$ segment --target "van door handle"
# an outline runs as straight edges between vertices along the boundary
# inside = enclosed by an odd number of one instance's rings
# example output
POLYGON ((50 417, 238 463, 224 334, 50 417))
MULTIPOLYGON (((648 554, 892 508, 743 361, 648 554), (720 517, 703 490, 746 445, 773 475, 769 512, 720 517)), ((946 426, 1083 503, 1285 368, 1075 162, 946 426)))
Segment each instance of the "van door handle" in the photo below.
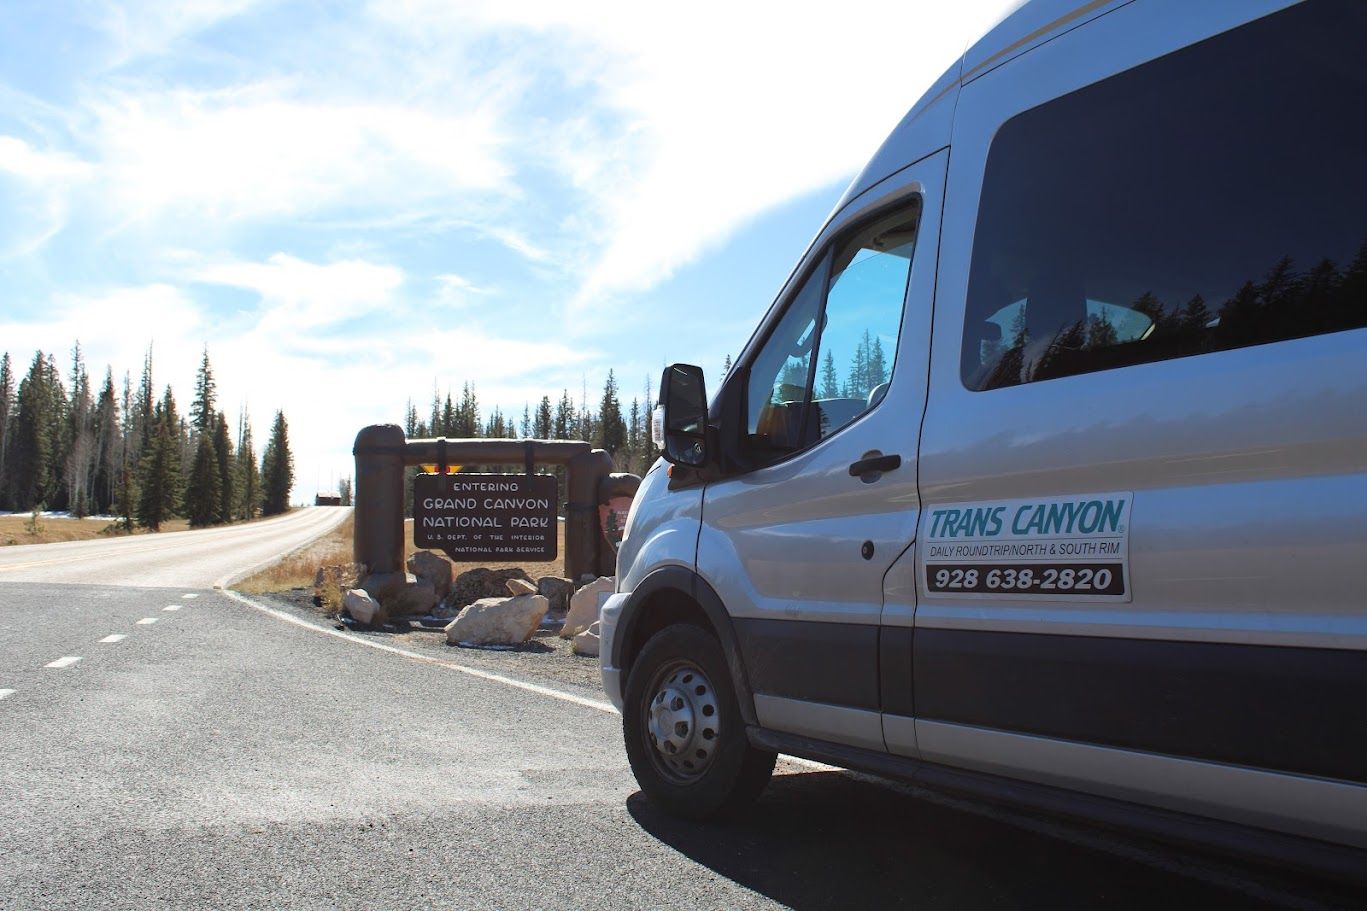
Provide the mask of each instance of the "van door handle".
POLYGON ((899 454, 884 455, 875 450, 865 454, 863 458, 849 465, 849 475, 859 477, 867 483, 871 483, 881 477, 882 473, 891 471, 901 467, 902 461, 899 454))

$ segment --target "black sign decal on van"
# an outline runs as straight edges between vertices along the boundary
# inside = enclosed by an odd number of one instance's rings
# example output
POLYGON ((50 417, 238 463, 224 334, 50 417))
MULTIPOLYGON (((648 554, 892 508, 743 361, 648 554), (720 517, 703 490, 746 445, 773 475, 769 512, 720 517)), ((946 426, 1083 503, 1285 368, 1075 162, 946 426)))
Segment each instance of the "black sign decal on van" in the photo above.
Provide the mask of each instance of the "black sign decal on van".
POLYGON ((1129 601, 1128 548, 1132 496, 1129 492, 995 502, 927 506, 923 520, 924 591, 938 596, 1043 600, 1084 600, 1129 601))

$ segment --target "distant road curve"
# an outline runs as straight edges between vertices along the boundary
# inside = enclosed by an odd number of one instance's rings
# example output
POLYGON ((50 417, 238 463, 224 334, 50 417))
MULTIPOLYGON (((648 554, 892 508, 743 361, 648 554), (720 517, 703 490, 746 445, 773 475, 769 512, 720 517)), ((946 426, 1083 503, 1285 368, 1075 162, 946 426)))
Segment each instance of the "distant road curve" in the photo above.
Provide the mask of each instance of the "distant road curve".
POLYGON ((198 530, 57 543, 0 547, 0 582, 30 582, 145 587, 210 588, 223 585, 239 575, 279 557, 333 529, 351 513, 350 507, 308 507, 263 521, 198 530))

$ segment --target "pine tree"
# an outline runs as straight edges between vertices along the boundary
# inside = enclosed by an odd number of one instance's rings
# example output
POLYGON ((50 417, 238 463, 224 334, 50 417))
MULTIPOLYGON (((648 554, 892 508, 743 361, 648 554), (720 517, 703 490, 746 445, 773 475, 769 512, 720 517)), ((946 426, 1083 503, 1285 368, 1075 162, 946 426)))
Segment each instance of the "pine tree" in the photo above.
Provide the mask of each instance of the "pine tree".
POLYGON ((120 426, 120 412, 111 369, 107 368, 106 377, 95 408, 94 424, 96 461, 93 485, 93 499, 94 509, 101 513, 110 513, 115 507, 122 465, 123 437, 120 426))
POLYGON ((89 378, 85 367, 79 340, 72 350, 71 394, 62 441, 61 460, 67 508, 78 517, 84 517, 90 513, 97 456, 94 420, 94 405, 91 395, 89 378))
POLYGON ((728 375, 732 367, 732 359, 729 353, 725 356, 720 375, 723 380, 728 375))
POLYGON ((156 405, 153 382, 152 361, 152 348, 150 344, 145 355, 142 373, 132 411, 132 424, 136 441, 134 452, 134 460, 139 463, 156 430, 155 425, 154 412, 156 405))
POLYGON ((185 494, 185 513, 192 527, 203 527, 221 522, 220 506, 222 497, 222 486, 212 433, 200 432, 185 494))
POLYGON ((216 384, 212 373, 207 346, 204 346, 200 368, 197 373, 195 397, 190 410, 190 424, 195 436, 214 433, 216 421, 216 384))
POLYGON ((597 425, 596 444, 614 456, 626 445, 627 429, 622 417, 617 385, 613 370, 610 369, 606 380, 598 414, 597 425))
POLYGON ((406 437, 411 439, 418 438, 418 428, 419 424, 417 412, 410 397, 407 404, 404 427, 406 437))
POLYGON ((569 397, 567 389, 562 389, 562 395, 557 405, 554 417, 554 424, 553 428, 554 438, 561 440, 570 439, 570 435, 574 421, 574 407, 573 400, 569 397))
POLYGON ((870 392, 874 389, 888 381, 888 370, 884 352, 880 338, 875 337, 868 358, 868 386, 870 392))
POLYGON ((237 469, 226 414, 219 412, 216 419, 213 437, 213 445, 220 492, 217 514, 220 522, 233 522, 237 485, 236 481, 237 469))
POLYGON ((520 437, 523 439, 532 439, 532 423, 531 412, 529 403, 524 403, 524 411, 520 425, 520 437))
POLYGON ((551 440, 554 429, 554 417, 549 397, 543 395, 536 411, 534 422, 533 434, 536 439, 551 440))
POLYGON ((823 360, 820 392, 818 397, 822 399, 832 399, 839 398, 841 393, 840 384, 832 352, 828 349, 823 360))
POLYGON ((175 515, 176 507, 180 500, 180 420, 176 412, 173 395, 168 385, 162 399, 154 406, 150 424, 152 430, 148 445, 142 456, 137 482, 138 494, 136 513, 139 524, 157 532, 163 523, 175 515))
POLYGON ((287 422, 282 411, 277 411, 267 445, 263 457, 261 474, 264 499, 262 515, 271 515, 283 513, 289 508, 289 498, 294 479, 292 454, 289 447, 287 422))
POLYGON ((37 351, 27 376, 18 385, 14 414, 9 469, 13 503, 18 509, 28 510, 45 503, 55 493, 54 462, 55 436, 52 426, 56 409, 48 366, 43 352, 37 351))
POLYGON ((248 521, 256 517, 260 503, 260 474, 256 461, 252 436, 252 430, 244 407, 240 414, 237 453, 239 488, 237 514, 239 518, 248 521))

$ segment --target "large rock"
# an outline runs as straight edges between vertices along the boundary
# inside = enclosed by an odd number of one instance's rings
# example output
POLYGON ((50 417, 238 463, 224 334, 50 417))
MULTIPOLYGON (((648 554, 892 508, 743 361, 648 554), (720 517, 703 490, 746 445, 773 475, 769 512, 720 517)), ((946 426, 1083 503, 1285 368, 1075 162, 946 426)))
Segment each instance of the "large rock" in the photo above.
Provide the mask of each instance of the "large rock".
POLYGON ((361 582, 359 587, 363 589, 375 600, 383 602, 406 586, 416 582, 416 577, 410 574, 401 572, 369 574, 361 582))
POLYGON ((574 585, 569 579, 557 577, 547 576, 537 579, 537 585, 538 593, 546 597, 550 604, 548 613, 553 619, 562 620, 566 615, 569 608, 569 602, 574 590, 574 585))
POLYGON ((464 572, 456 577, 446 602, 451 607, 459 609, 480 599, 506 597, 508 594, 507 581, 514 578, 530 581, 529 576, 520 568, 494 570, 481 567, 464 572))
POLYGON ((613 592, 615 587, 615 577, 600 577, 577 590, 570 601, 570 607, 563 626, 559 634, 561 638, 570 639, 588 629, 599 617, 600 602, 613 592))
POLYGON ((451 561, 430 551, 417 551, 407 561, 407 570, 414 574, 420 582, 427 582, 431 584, 438 600, 444 599, 450 592, 453 572, 451 561))
POLYGON ((383 607, 369 593, 362 589, 352 589, 346 591, 343 597, 343 608, 356 622, 367 625, 383 623, 387 619, 383 607))
POLYGON ((333 610, 340 609, 344 595, 347 590, 356 588, 359 580, 360 567, 353 563, 321 565, 314 575, 313 598, 315 605, 333 610))
POLYGON ((587 629, 574 637, 572 647, 575 654, 590 657, 598 657, 600 653, 600 621, 594 621, 587 629))
POLYGON ((445 627, 448 643, 475 646, 501 645, 510 646, 525 643, 534 633, 547 609, 547 599, 539 595, 524 595, 510 598, 482 598, 465 607, 455 619, 445 627))
POLYGON ((525 595, 533 595, 538 594, 537 586, 529 581, 516 578, 507 580, 506 585, 508 593, 514 597, 525 595))
POLYGON ((389 616, 428 615, 439 602, 432 584, 425 580, 419 580, 401 588, 382 599, 382 603, 389 616))

